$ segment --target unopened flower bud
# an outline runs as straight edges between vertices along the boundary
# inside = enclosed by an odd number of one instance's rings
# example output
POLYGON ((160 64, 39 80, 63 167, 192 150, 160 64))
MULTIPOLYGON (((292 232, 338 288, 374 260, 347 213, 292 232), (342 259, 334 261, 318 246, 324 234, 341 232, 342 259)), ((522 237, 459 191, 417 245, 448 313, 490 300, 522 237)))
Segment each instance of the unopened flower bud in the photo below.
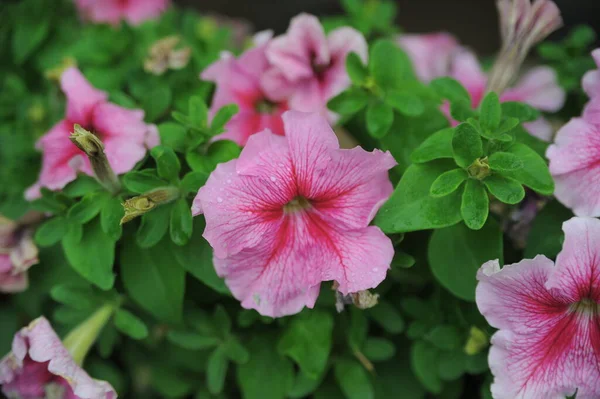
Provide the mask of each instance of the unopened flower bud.
POLYGON ((148 212, 160 205, 168 203, 175 200, 180 197, 180 190, 176 187, 161 187, 144 194, 128 199, 122 204, 126 213, 121 220, 121 224, 127 223, 135 218, 148 212))
POLYGON ((156 42, 150 49, 149 54, 144 63, 144 69, 148 72, 157 75, 161 75, 168 69, 173 69, 175 70, 184 68, 188 64, 191 54, 191 49, 187 47, 177 50, 175 48, 181 40, 178 36, 170 36, 156 42))
POLYGON ((544 39, 550 34, 562 26, 560 11, 554 2, 550 0, 534 0, 532 4, 530 0, 497 0, 497 6, 500 16, 500 22, 502 41, 502 49, 493 67, 488 84, 488 90, 501 94, 516 77, 523 62, 532 47, 544 39))
POLYGON ((68 350, 76 364, 81 366, 87 354, 97 339, 100 333, 115 310, 115 304, 106 304, 101 307, 87 319, 70 332, 63 341, 64 347, 68 350))
POLYGON ((90 161, 93 170, 99 182, 112 193, 118 193, 121 189, 121 185, 116 175, 110 165, 104 151, 104 146, 102 142, 97 136, 83 128, 75 123, 73 131, 69 138, 77 147, 85 153, 90 161))
POLYGON ((470 330, 469 337, 464 347, 464 351, 466 354, 471 356, 479 353, 488 346, 489 340, 487 336, 483 331, 473 325, 470 330))
POLYGON ((467 169, 469 176, 473 178, 478 180, 482 180, 491 174, 491 172, 488 161, 487 157, 479 158, 474 161, 467 169))

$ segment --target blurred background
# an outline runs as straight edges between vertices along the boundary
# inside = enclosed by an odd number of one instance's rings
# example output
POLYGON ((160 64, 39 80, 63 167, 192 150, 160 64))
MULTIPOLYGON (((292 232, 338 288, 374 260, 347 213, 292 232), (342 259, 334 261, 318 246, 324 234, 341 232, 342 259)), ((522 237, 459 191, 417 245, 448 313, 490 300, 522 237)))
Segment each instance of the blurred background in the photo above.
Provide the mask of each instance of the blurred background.
MULTIPOLYGON (((472 48, 482 55, 491 55, 499 48, 498 22, 494 0, 396 0, 399 11, 397 21, 405 31, 417 33, 444 30, 456 35, 462 43, 472 48)), ((211 12, 234 18, 242 18, 251 22, 256 30, 273 29, 278 33, 285 31, 290 18, 301 12, 308 12, 319 16, 336 15, 342 12, 339 0, 175 0, 179 4, 193 7, 202 12, 211 12)), ((596 32, 600 32, 600 0, 554 0, 561 9, 566 27, 553 35, 552 39, 561 38, 571 27, 581 24, 589 24, 596 32)))

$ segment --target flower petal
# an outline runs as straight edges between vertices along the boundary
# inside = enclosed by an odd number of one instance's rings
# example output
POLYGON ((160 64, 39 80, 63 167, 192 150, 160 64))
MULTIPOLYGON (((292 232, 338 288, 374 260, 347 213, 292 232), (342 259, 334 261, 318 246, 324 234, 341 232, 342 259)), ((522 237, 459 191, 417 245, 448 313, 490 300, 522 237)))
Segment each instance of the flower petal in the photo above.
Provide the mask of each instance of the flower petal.
POLYGON ((132 25, 138 25, 147 20, 156 18, 162 14, 165 11, 169 4, 169 0, 127 0, 125 3, 125 7, 123 11, 125 19, 132 25))
POLYGON ((107 97, 106 93, 95 88, 91 85, 77 68, 71 67, 64 72, 61 77, 61 87, 67 98, 67 104, 66 119, 72 123, 76 123, 88 128, 92 120, 92 114, 95 106, 106 101, 107 97))
MULTIPOLYGON (((590 98, 600 95, 600 69, 594 69, 596 70, 588 71, 584 76, 582 82, 582 86, 584 90, 590 98)), ((594 59, 598 68, 600 68, 600 49, 597 49, 592 52, 592 56, 594 59)))
POLYGON ((519 101, 524 102, 540 110, 550 112, 555 112, 561 109, 564 104, 566 95, 565 91, 559 86, 556 72, 551 67, 537 67, 532 69, 526 74, 521 79, 515 87, 506 90, 502 97, 502 101, 519 101))
POLYGON ((447 76, 449 73, 452 56, 459 48, 457 40, 450 34, 443 32, 438 33, 424 34, 407 34, 401 35, 398 39, 398 43, 401 48, 405 50, 411 59, 417 76, 424 82, 428 82, 438 77, 447 76))

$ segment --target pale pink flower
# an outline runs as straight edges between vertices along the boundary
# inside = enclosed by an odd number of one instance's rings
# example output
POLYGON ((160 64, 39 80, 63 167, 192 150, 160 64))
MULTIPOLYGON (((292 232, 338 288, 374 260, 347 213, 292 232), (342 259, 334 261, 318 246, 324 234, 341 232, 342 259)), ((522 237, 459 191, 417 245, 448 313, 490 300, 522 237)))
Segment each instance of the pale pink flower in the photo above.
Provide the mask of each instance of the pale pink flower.
MULTIPOLYGON (((461 83, 467 90, 472 98, 472 107, 478 107, 485 94, 488 83, 488 75, 483 71, 475 54, 464 47, 456 46, 448 39, 444 39, 444 33, 429 35, 410 35, 409 46, 405 47, 406 41, 399 40, 400 45, 405 49, 413 61, 418 76, 422 75, 421 69, 425 69, 429 79, 444 76, 452 77, 461 83), (423 53, 429 53, 427 64, 422 61, 423 53), (432 71, 436 71, 438 75, 431 75, 432 71), (432 41, 432 37, 437 37, 436 41, 432 41), (448 66, 444 71, 443 65, 448 66)), ((556 73, 550 67, 535 67, 530 70, 512 87, 504 91, 500 97, 501 101, 516 101, 523 102, 541 111, 550 112, 555 112, 561 109, 565 100, 565 92, 558 84, 556 73)), ((535 121, 525 124, 526 129, 533 135, 545 141, 550 141, 553 133, 551 125, 541 116, 535 121)), ((449 107, 446 103, 442 109, 450 119, 449 107)), ((455 125, 459 124, 455 121, 451 122, 455 125)))
POLYGON ((0 215, 0 293, 15 293, 23 291, 28 287, 28 281, 27 270, 32 266, 38 263, 38 250, 32 239, 33 231, 30 225, 34 218, 39 221, 39 215, 34 216, 27 215, 18 221, 12 221, 0 215))
POLYGON ((22 329, 15 335, 12 345, 12 352, 2 359, 0 363, 0 384, 2 388, 2 392, 10 398, 37 399, 47 398, 74 399, 117 399, 117 394, 109 383, 92 379, 73 359, 46 319, 42 317, 32 322, 29 326, 22 329))
POLYGON ((385 277, 394 253, 392 243, 379 228, 368 225, 393 189, 386 172, 397 164, 389 152, 367 152, 359 147, 349 150, 339 149, 337 138, 325 119, 317 113, 307 114, 290 110, 283 115, 285 138, 266 131, 251 136, 239 159, 218 165, 194 200, 192 211, 196 215, 203 212, 207 221, 204 236, 214 249, 214 262, 217 273, 224 278, 234 296, 241 301, 243 307, 257 309, 261 314, 274 317, 298 313, 304 306, 313 307, 322 281, 334 280, 339 284, 338 289, 344 295, 376 287, 385 277))
POLYGON ((78 69, 71 67, 62 74, 61 87, 67 98, 67 108, 65 118, 59 122, 37 142, 36 147, 43 152, 42 168, 38 181, 26 191, 26 198, 33 199, 40 197, 40 188, 45 187, 51 190, 60 190, 67 184, 76 179, 78 170, 91 176, 93 173, 88 158, 68 139, 75 123, 97 135, 105 145, 105 152, 109 162, 115 173, 120 174, 130 171, 136 163, 144 158, 147 149, 159 144, 157 127, 143 122, 144 112, 140 110, 130 110, 107 102, 107 94, 92 87, 78 69))
POLYGON ((589 71, 584 75, 582 82, 582 86, 584 90, 590 98, 600 97, 600 47, 592 52, 592 56, 596 64, 597 69, 589 71))
POLYGON ((75 0, 79 13, 84 20, 90 21, 96 23, 106 23, 114 25, 118 24, 123 20, 132 25, 138 25, 147 20, 154 19, 161 15, 166 9, 171 1, 168 0, 75 0))
POLYGON ((263 78, 263 86, 272 98, 287 99, 291 109, 306 112, 320 112, 329 116, 331 122, 336 117, 327 111, 326 102, 350 86, 351 82, 345 68, 346 56, 353 51, 366 63, 368 56, 368 48, 365 38, 355 29, 344 27, 333 30, 327 36, 317 17, 307 14, 300 14, 292 19, 288 30, 285 34, 274 39, 269 43, 266 53, 272 67, 263 78))
POLYGON ((239 111, 228 123, 225 127, 226 131, 215 138, 232 140, 240 145, 245 145, 248 139, 253 134, 268 129, 277 134, 283 135, 283 124, 281 116, 288 108, 287 100, 274 98, 268 95, 261 84, 261 79, 269 67, 265 52, 266 47, 270 39, 270 32, 264 32, 256 36, 256 46, 243 54, 238 58, 227 52, 222 54, 221 59, 211 65, 201 73, 201 79, 216 82, 216 90, 212 102, 210 111, 211 117, 223 106, 234 103, 238 105, 239 111))
POLYGON ((556 265, 544 256, 505 266, 501 270, 497 260, 488 262, 481 267, 477 277, 479 281, 476 291, 476 300, 480 311, 492 326, 500 330, 492 336, 489 357, 490 368, 495 378, 491 388, 494 399, 519 399, 532 398, 557 399, 576 394, 578 399, 594 399, 600 397, 600 370, 598 366, 600 357, 600 265, 598 261, 600 254, 600 220, 588 218, 573 218, 563 224, 565 239, 562 251, 557 257, 556 265))
POLYGON ((404 34, 399 36, 397 41, 401 48, 408 54, 412 61, 415 72, 422 82, 429 82, 435 78, 447 75, 450 69, 453 58, 455 54, 460 48, 458 41, 451 34, 444 32, 438 32, 426 34, 404 34))

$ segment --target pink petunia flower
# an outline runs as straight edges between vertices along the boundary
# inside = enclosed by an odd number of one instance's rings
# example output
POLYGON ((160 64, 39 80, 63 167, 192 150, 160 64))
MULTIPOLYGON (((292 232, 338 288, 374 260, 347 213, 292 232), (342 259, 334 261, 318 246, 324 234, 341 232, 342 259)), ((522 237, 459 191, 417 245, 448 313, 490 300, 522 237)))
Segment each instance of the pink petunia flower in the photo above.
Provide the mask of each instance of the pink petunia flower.
POLYGON ((211 118, 222 107, 228 104, 234 103, 238 105, 240 111, 227 123, 225 132, 215 138, 232 140, 240 145, 245 145, 248 139, 253 134, 268 129, 277 134, 283 135, 283 124, 281 116, 288 108, 287 101, 274 98, 268 95, 261 84, 261 80, 269 67, 265 51, 271 36, 271 32, 264 32, 257 35, 255 39, 256 47, 249 50, 236 59, 232 54, 226 52, 222 54, 221 59, 211 65, 201 73, 201 79, 216 82, 216 89, 210 110, 211 118))
POLYGON ((18 221, 12 221, 0 215, 0 293, 15 293, 24 291, 28 286, 28 281, 27 270, 32 266, 38 263, 38 250, 32 238, 33 232, 30 226, 40 220, 40 215, 36 214, 29 214, 18 221))
POLYGON ((96 23, 106 23, 114 25, 118 25, 123 20, 132 25, 138 25, 147 20, 154 19, 161 15, 166 9, 171 1, 168 0, 75 0, 79 13, 84 20, 90 21, 96 23))
POLYGON ((194 200, 192 211, 195 216, 203 212, 207 221, 204 236, 214 249, 214 263, 218 274, 223 277, 234 296, 241 301, 243 307, 257 309, 261 314, 274 317, 298 313, 304 306, 313 307, 322 281, 335 280, 339 285, 338 290, 344 295, 376 287, 385 277, 394 253, 392 243, 379 228, 368 225, 393 190, 387 171, 397 164, 389 152, 367 152, 359 147, 349 150, 340 150, 337 138, 325 119, 317 113, 308 114, 290 110, 283 115, 285 138, 266 131, 252 136, 238 159, 218 165, 194 200))
POLYGON ((46 319, 42 317, 37 319, 17 333, 12 344, 12 352, 2 359, 0 363, 0 383, 3 393, 10 398, 37 399, 47 398, 74 399, 117 399, 117 394, 109 383, 92 379, 74 360, 46 319))
POLYGON ((263 86, 270 97, 278 99, 287 98, 291 109, 306 112, 321 112, 329 117, 330 121, 335 120, 335 116, 327 111, 326 102, 350 86, 351 82, 345 68, 346 56, 353 51, 366 63, 368 56, 368 48, 365 38, 355 29, 344 27, 333 30, 326 36, 323 28, 316 17, 308 14, 300 14, 291 20, 287 33, 272 40, 265 53, 272 66, 262 79, 263 86))
POLYGON ((582 86, 584 90, 590 98, 600 97, 600 48, 592 51, 592 56, 597 66, 597 69, 587 72, 584 76, 582 82, 582 86))
MULTIPOLYGON (((429 79, 421 79, 426 82, 436 77, 447 76, 454 78, 462 84, 470 94, 473 107, 478 107, 485 94, 488 81, 488 76, 482 69, 477 57, 470 51, 463 47, 458 46, 443 33, 425 35, 409 35, 408 42, 399 37, 399 43, 413 61, 418 76, 427 75, 429 79), (423 54, 427 54, 426 62, 423 54), (435 76, 431 71, 437 72, 435 76)), ((513 87, 506 90, 501 94, 501 101, 518 101, 526 103, 539 110, 547 112, 555 112, 561 109, 565 100, 565 92, 558 84, 556 73, 550 67, 535 67, 525 74, 513 87)), ((533 135, 545 141, 550 141, 553 133, 552 126, 541 116, 538 120, 525 124, 528 131, 533 135)), ((442 107, 450 119, 448 104, 442 107)))
POLYGON ((576 217, 564 223, 565 240, 555 266, 552 261, 543 256, 506 266, 501 269, 497 260, 485 263, 477 274, 479 282, 476 291, 476 300, 480 311, 492 326, 499 329, 492 337, 489 358, 490 367, 495 379, 492 385, 492 396, 496 399, 537 398, 564 398, 576 394, 578 399, 592 399, 600 397, 600 370, 598 366, 600 357, 600 265, 597 261, 600 255, 600 220, 576 217))
POLYGON ((104 143, 106 156, 115 173, 120 174, 130 171, 136 163, 144 158, 147 149, 157 145, 159 140, 156 126, 143 122, 144 114, 143 110, 131 110, 106 102, 107 94, 91 86, 78 69, 73 67, 66 70, 61 76, 61 87, 67 98, 66 116, 38 141, 36 147, 43 152, 42 168, 38 181, 26 191, 26 199, 34 199, 40 197, 40 188, 45 187, 51 190, 59 190, 76 178, 78 170, 92 176, 93 172, 89 161, 83 152, 68 139, 75 123, 97 135, 104 143))

